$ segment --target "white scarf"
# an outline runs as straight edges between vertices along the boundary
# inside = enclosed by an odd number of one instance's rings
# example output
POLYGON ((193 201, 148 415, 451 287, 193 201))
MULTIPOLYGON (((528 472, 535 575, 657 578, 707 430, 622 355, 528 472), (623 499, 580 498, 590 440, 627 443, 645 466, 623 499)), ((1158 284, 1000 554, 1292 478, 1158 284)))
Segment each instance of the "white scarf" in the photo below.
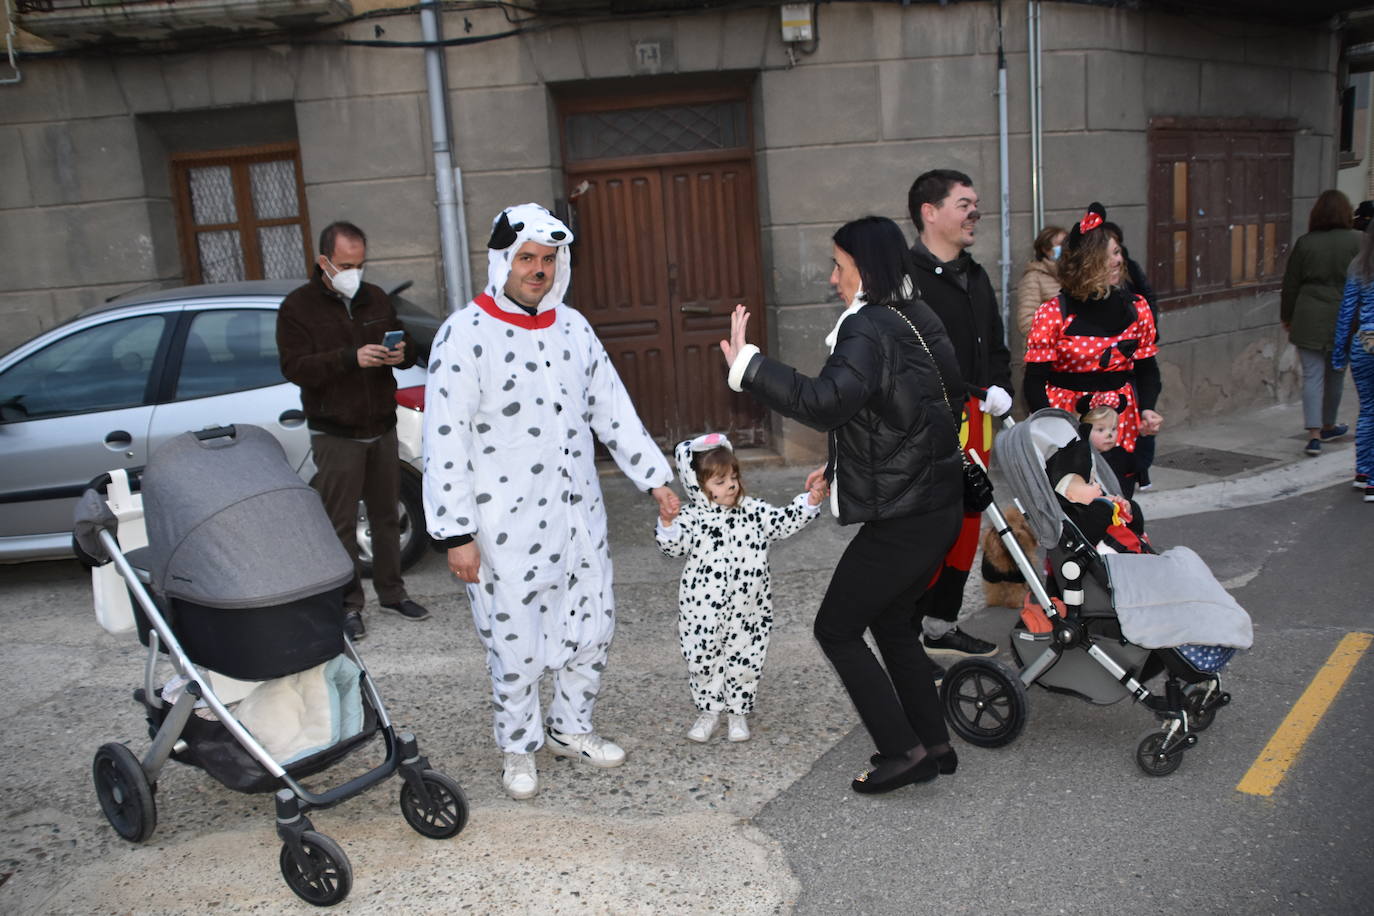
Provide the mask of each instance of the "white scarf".
POLYGON ((825 336, 824 341, 830 352, 834 350, 837 340, 840 327, 845 320, 866 304, 866 297, 861 284, 851 302, 839 317, 831 331, 825 336))

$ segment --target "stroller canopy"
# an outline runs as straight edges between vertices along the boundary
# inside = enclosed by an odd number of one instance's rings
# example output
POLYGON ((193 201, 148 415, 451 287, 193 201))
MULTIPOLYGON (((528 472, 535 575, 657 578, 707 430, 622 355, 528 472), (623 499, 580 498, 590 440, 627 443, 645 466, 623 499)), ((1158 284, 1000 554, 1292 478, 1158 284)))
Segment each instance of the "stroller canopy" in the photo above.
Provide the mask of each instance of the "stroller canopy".
POLYGON ((159 593, 214 608, 231 609, 263 607, 296 601, 345 584, 353 575, 353 564, 328 519, 319 496, 292 469, 280 444, 267 431, 253 425, 237 425, 232 434, 203 439, 190 431, 169 441, 152 454, 143 477, 142 490, 153 588, 159 593))
MULTIPOLYGON (((1024 501, 1022 508, 1040 545, 1049 548, 1058 541, 1065 518, 1045 470, 1048 459, 1061 448, 1078 439, 1078 420, 1073 414, 1058 408, 1046 408, 1035 412, 1023 422, 999 434, 996 443, 999 468, 1007 478, 1013 492, 1024 501)), ((1121 495, 1121 488, 1114 473, 1101 454, 1093 450, 1092 457, 1094 471, 1105 492, 1117 496, 1121 495)))

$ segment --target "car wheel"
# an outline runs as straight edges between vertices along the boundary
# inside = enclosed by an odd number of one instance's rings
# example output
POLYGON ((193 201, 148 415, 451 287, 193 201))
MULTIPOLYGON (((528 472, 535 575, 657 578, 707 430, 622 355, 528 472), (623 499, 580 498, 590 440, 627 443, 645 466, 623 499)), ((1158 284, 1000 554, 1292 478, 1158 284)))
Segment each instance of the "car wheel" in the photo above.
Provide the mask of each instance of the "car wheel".
MULTIPOLYGON (((421 479, 403 470, 400 476, 398 509, 400 563, 402 572, 417 563, 429 539, 425 530, 421 479)), ((359 502, 358 509, 357 538, 362 576, 371 577, 373 558, 370 527, 364 503, 359 502)))

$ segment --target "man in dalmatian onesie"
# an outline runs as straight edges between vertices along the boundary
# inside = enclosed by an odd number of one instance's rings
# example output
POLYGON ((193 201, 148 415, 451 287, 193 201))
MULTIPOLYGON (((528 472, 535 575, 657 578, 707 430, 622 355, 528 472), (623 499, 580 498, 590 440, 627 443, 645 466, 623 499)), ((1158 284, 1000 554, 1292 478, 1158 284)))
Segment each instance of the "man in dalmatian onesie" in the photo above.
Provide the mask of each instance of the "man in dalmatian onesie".
POLYGON ((602 768, 621 765, 625 751, 593 732, 592 713, 614 628, 611 561, 604 504, 594 461, 593 432, 633 483, 654 495, 662 512, 677 511, 669 465, 644 427, 607 354, 585 317, 561 302, 569 284, 571 231, 544 208, 531 203, 505 209, 496 219, 489 245, 488 284, 479 296, 447 319, 436 335, 429 362, 424 433, 424 502, 429 533, 447 549, 449 567, 466 586, 477 631, 488 653, 497 743, 504 753, 503 784, 512 798, 531 798, 539 789, 533 753, 545 744, 557 755, 577 757, 602 768), (546 669, 554 672, 553 699, 541 724, 539 682, 546 669))

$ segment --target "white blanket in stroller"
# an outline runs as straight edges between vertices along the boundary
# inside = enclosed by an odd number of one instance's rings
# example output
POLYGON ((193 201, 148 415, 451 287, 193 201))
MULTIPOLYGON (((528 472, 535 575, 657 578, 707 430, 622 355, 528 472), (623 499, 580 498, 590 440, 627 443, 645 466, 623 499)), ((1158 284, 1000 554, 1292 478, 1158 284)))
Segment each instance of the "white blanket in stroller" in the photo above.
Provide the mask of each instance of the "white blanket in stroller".
POLYGON ((1180 545, 1159 555, 1111 554, 1104 557, 1110 573, 1114 606, 1125 638, 1136 645, 1149 649, 1195 644, 1246 649, 1253 644, 1253 629, 1250 617, 1218 582, 1204 562, 1193 550, 1180 545))
POLYGON ((343 654, 305 671, 259 683, 236 707, 235 716, 280 764, 285 765, 330 747, 359 733, 363 724, 359 667, 343 654))

